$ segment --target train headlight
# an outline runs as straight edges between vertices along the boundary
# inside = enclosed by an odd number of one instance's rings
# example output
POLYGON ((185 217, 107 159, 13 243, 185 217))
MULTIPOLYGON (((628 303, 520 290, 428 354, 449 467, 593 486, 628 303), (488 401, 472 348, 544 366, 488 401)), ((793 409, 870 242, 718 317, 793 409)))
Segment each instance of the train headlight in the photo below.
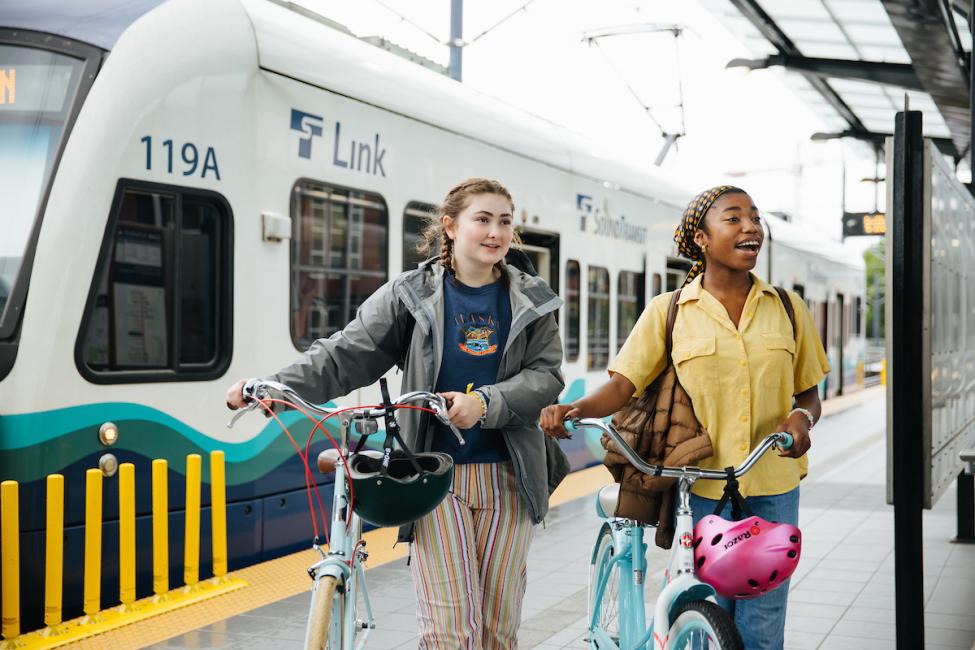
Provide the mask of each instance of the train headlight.
POLYGON ((117 459, 112 453, 105 453, 99 460, 98 466, 104 477, 111 477, 115 475, 118 469, 119 464, 117 459))
POLYGON ((112 446, 118 439, 118 428, 113 422, 104 422, 99 429, 98 436, 100 442, 105 446, 112 446))

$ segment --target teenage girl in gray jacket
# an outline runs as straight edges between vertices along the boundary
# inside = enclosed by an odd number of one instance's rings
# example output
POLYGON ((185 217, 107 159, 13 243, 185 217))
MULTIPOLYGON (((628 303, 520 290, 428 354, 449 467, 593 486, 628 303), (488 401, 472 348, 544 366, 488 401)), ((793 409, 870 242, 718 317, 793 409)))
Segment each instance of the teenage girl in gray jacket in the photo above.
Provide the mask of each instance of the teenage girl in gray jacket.
MULTIPOLYGON (((396 364, 403 368, 402 391, 433 389, 449 398, 449 420, 463 431, 467 444, 460 448, 448 428, 415 410, 401 412, 402 433, 410 448, 447 452, 455 459, 454 488, 434 511, 401 530, 400 538, 411 543, 411 569, 416 589, 420 648, 515 648, 526 581, 526 559, 534 528, 547 513, 551 479, 565 469, 564 456, 554 455, 562 467, 547 465, 545 439, 536 423, 541 409, 556 399, 564 386, 560 370, 562 351, 555 314, 562 302, 542 280, 503 263, 515 236, 511 194, 497 181, 471 178, 456 185, 446 196, 437 219, 424 234, 428 250, 439 240, 441 254, 383 286, 362 304, 351 324, 329 338, 317 340, 300 359, 271 378, 296 388, 306 399, 322 403, 374 383, 396 364)), ((242 407, 241 380, 228 390, 227 402, 233 407, 242 407)))

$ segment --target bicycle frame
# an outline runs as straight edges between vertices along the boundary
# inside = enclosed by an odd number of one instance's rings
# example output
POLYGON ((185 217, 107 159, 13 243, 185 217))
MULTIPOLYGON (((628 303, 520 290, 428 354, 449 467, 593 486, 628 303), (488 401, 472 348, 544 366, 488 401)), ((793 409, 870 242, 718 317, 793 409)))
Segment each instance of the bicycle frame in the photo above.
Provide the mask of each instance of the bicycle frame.
POLYGON ((595 641, 599 648, 622 649, 643 648, 653 639, 653 647, 667 650, 670 638, 656 634, 654 630, 669 630, 672 611, 687 600, 715 600, 715 591, 711 586, 698 580, 694 575, 692 537, 693 521, 689 503, 689 492, 694 480, 680 479, 678 485, 678 499, 677 522, 669 563, 664 575, 663 588, 657 601, 653 617, 648 627, 645 615, 645 580, 647 568, 646 552, 648 547, 644 540, 644 526, 631 520, 610 517, 604 519, 604 525, 609 526, 613 542, 612 546, 604 548, 603 553, 615 552, 611 564, 605 564, 600 556, 592 559, 604 572, 596 577, 595 606, 588 624, 591 642, 595 641), (603 596, 613 570, 618 568, 620 578, 619 593, 619 644, 615 643, 598 624, 603 596), (629 575, 632 579, 624 580, 629 575))
MULTIPOLYGON (((695 577, 693 542, 693 515, 690 505, 690 492, 695 481, 701 478, 722 480, 728 478, 725 472, 694 467, 673 468, 649 465, 632 450, 612 427, 597 419, 585 419, 574 423, 572 428, 589 427, 600 429, 615 441, 619 450, 637 469, 646 474, 677 478, 677 500, 675 533, 668 566, 664 573, 663 588, 657 599, 653 617, 648 626, 645 613, 645 579, 647 566, 644 530, 647 526, 635 521, 605 515, 597 504, 597 510, 611 533, 612 545, 604 548, 599 556, 591 559, 600 572, 593 577, 595 584, 591 615, 587 623, 590 647, 627 650, 645 648, 649 643, 654 650, 669 650, 672 615, 684 602, 698 600, 716 601, 714 588, 695 577), (598 623, 606 588, 614 569, 618 569, 619 583, 618 645, 598 623), (611 550, 614 556, 610 564, 604 561, 611 550)), ((769 448, 780 443, 791 447, 791 435, 776 433, 769 436, 733 471, 736 478, 748 471, 769 448)))
MULTIPOLYGON (((349 650, 363 647, 370 630, 375 629, 375 620, 368 595, 363 565, 368 556, 362 541, 362 521, 354 511, 350 512, 351 500, 348 493, 347 468, 344 461, 336 464, 332 503, 329 548, 327 552, 315 542, 315 548, 323 558, 307 570, 313 579, 312 594, 305 639, 317 638, 311 629, 317 620, 315 616, 316 594, 324 577, 333 578, 338 587, 329 605, 332 609, 326 636, 328 647, 334 650, 349 650), (363 598, 364 619, 357 618, 360 588, 363 598), (355 635, 357 631, 363 632, 357 640, 355 635)), ((350 429, 356 422, 374 422, 380 418, 389 416, 389 404, 379 407, 362 407, 350 409, 329 408, 308 402, 286 385, 272 381, 253 379, 245 383, 241 394, 252 403, 236 412, 228 424, 229 428, 246 412, 256 408, 260 400, 269 395, 269 391, 277 391, 309 411, 326 416, 337 415, 340 423, 339 453, 343 459, 349 456, 348 440, 350 429)), ((425 391, 414 391, 399 396, 393 405, 401 407, 411 402, 425 402, 430 412, 450 428, 461 445, 465 444, 463 436, 447 417, 448 408, 444 397, 425 391)), ((364 437, 377 430, 373 426, 371 431, 359 431, 364 437)))
MULTIPOLYGON (((329 546, 327 554, 319 545, 314 548, 322 554, 322 560, 308 569, 314 580, 313 591, 317 588, 320 580, 326 576, 334 577, 342 587, 342 591, 337 591, 332 607, 337 608, 330 620, 328 635, 330 648, 352 649, 354 639, 356 648, 363 647, 370 630, 375 629, 375 620, 368 595, 363 565, 369 554, 359 545, 361 539, 362 523, 358 515, 354 513, 348 518, 350 503, 347 487, 345 464, 340 462, 336 465, 331 515, 329 546), (365 618, 358 619, 358 597, 360 588, 363 596, 362 602, 365 618), (357 640, 355 633, 359 629, 362 633, 357 640)), ((340 446, 343 457, 348 455, 347 432, 354 418, 340 416, 340 446)), ((308 620, 309 627, 314 617, 310 608, 308 620)), ((312 597, 310 607, 314 607, 315 599, 312 597)), ((311 629, 306 629, 307 636, 311 629)))

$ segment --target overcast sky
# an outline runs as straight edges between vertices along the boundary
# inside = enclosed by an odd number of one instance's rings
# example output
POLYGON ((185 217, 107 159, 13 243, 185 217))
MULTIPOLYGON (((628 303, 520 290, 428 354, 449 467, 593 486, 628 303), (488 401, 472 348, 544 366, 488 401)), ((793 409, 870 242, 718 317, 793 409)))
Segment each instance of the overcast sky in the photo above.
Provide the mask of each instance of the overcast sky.
MULTIPOLYGON (((785 211, 839 239, 844 161, 847 169, 846 209, 865 212, 874 209, 874 185, 859 180, 874 176, 873 154, 860 144, 811 143, 810 134, 827 129, 781 80, 782 72, 724 69, 730 58, 753 56, 695 1, 669 2, 642 0, 537 0, 486 35, 478 35, 524 5, 526 0, 465 0, 464 39, 472 42, 464 50, 463 83, 613 147, 621 159, 651 167, 663 143, 656 120, 666 132, 686 132, 662 167, 689 186, 704 188, 730 181, 747 189, 762 209, 785 211), (584 42, 583 35, 594 30, 638 24, 685 28, 678 39, 667 31, 601 38, 596 46, 584 42), (681 87, 683 91, 684 116, 678 107, 681 87), (642 105, 651 107, 652 120, 642 105)), ((302 4, 349 27, 358 36, 380 35, 446 66, 450 51, 442 43, 449 38, 450 0, 302 0, 302 4)))

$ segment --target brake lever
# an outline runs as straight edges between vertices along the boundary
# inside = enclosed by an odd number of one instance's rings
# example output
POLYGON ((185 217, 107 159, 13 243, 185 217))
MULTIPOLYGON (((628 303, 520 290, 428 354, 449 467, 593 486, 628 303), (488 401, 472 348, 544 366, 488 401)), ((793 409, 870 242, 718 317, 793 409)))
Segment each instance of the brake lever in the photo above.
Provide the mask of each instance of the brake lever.
POLYGON ((231 418, 226 425, 228 429, 232 428, 239 418, 240 419, 247 412, 255 410, 259 406, 259 402, 255 399, 246 406, 238 410, 231 418))
POLYGON ((446 414, 446 410, 443 405, 434 402, 433 409, 438 419, 450 429, 457 439, 459 445, 464 446, 466 442, 459 430, 449 419, 446 414))

